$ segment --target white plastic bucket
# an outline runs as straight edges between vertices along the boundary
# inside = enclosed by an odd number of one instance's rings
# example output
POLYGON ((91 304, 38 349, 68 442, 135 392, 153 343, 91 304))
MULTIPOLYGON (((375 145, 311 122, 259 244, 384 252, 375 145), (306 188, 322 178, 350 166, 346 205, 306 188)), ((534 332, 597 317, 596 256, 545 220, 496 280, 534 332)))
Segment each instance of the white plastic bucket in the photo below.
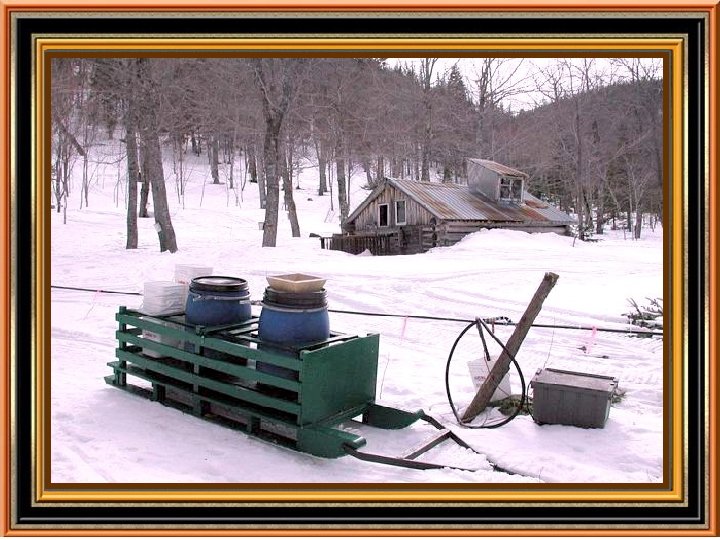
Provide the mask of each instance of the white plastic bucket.
POLYGON ((213 274, 213 267, 184 264, 176 264, 175 267, 174 281, 178 283, 182 283, 188 286, 195 277, 208 276, 213 274))
MULTIPOLYGON (((478 391, 487 378, 497 359, 496 357, 491 357, 489 361, 482 360, 468 361, 468 366, 470 373, 476 392, 478 391)), ((490 401, 498 401, 506 398, 511 395, 511 388, 508 371, 502 379, 497 388, 491 397, 490 401)))
POLYGON ((182 314, 184 311, 187 292, 187 287, 183 284, 170 281, 155 281, 153 282, 146 282, 144 286, 143 303, 139 311, 145 315, 156 316, 182 314))

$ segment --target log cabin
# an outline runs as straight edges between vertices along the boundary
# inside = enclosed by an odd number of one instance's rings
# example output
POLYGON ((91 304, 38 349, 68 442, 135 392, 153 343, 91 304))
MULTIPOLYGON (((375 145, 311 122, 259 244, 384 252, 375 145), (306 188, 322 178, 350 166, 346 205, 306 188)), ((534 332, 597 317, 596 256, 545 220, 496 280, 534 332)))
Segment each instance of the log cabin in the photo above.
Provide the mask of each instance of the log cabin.
POLYGON ((527 190, 528 174, 492 161, 480 159, 468 159, 467 164, 467 183, 420 182, 406 179, 385 178, 342 224, 342 233, 322 240, 323 247, 357 254, 368 250, 374 255, 411 254, 424 252, 434 247, 453 245, 468 234, 484 229, 501 228, 531 232, 550 232, 567 235, 575 221, 570 215, 531 195, 527 190))

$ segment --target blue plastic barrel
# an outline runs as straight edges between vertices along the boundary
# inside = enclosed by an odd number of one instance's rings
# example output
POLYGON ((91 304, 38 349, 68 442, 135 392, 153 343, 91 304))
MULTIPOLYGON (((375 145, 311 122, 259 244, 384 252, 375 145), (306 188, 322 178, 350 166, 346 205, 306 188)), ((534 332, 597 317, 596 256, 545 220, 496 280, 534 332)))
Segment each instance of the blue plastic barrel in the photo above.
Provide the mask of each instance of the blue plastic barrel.
POLYGON ((248 320, 251 316, 250 294, 247 281, 241 278, 222 276, 202 276, 191 279, 185 312, 185 319, 188 324, 210 326, 216 326, 238 324, 248 320))
MULTIPOLYGON (((258 324, 258 336, 262 341, 261 348, 267 350, 283 353, 282 347, 292 347, 297 348, 303 345, 326 340, 330 337, 330 329, 325 290, 301 293, 295 293, 280 291, 268 287, 265 292, 260 316, 258 324), (273 345, 281 346, 275 349, 273 345)), ((286 379, 297 380, 299 375, 295 371, 268 363, 258 361, 256 366, 257 370, 266 373, 273 374, 286 379)))

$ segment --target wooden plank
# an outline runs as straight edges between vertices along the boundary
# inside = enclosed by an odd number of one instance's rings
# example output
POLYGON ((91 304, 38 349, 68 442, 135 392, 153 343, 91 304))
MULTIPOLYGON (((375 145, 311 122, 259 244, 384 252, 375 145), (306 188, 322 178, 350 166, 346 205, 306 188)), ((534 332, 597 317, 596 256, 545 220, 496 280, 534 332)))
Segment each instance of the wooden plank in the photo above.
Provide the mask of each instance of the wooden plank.
POLYGON ((447 234, 468 234, 479 231, 483 227, 481 226, 466 225, 468 226, 449 226, 445 229, 447 234))
POLYGON ((517 353, 533 322, 541 310, 543 302, 554 286, 559 276, 553 273, 547 272, 527 308, 514 330, 506 345, 507 350, 503 351, 475 396, 463 415, 462 420, 466 422, 471 420, 486 408, 487 404, 504 376, 508 372, 511 361, 511 357, 508 352, 514 357, 517 353))
MULTIPOLYGON (((119 359, 124 360, 146 373, 154 373, 160 376, 167 377, 167 380, 160 380, 152 381, 165 384, 186 385, 188 389, 192 389, 195 384, 197 388, 203 388, 254 404, 265 407, 269 407, 296 415, 300 414, 300 404, 276 399, 258 392, 251 388, 237 384, 233 384, 209 377, 202 376, 178 367, 165 364, 158 359, 148 358, 141 355, 128 353, 116 349, 116 355, 119 359)), ((276 377, 263 378, 259 372, 254 375, 254 380, 271 380, 273 385, 282 382, 276 377)), ((132 375, 139 376, 136 371, 131 371, 129 365, 124 371, 132 375)), ((296 388, 300 385, 294 381, 286 381, 296 388)), ((120 369, 119 366, 112 366, 116 369, 120 369)))
MULTIPOLYGON (((291 425, 297 425, 296 421, 292 419, 297 417, 297 407, 294 411, 282 410, 286 407, 279 407, 280 401, 274 398, 268 398, 264 403, 253 403, 227 393, 223 394, 219 392, 211 393, 206 392, 200 395, 193 391, 192 384, 182 381, 160 373, 151 371, 135 365, 128 365, 123 369, 118 366, 116 362, 110 362, 115 369, 121 369, 129 375, 150 382, 153 386, 159 384, 166 387, 166 393, 171 390, 185 393, 188 397, 185 404, 192 408, 193 399, 198 398, 210 402, 233 408, 239 414, 244 414, 275 422, 282 422, 291 425)), ((133 392, 137 385, 126 384, 123 388, 133 392)), ((118 386, 110 377, 106 377, 106 382, 114 386, 118 386)), ((152 392, 148 391, 146 397, 151 398, 152 392)))
POLYGON ((439 444, 450 438, 450 429, 444 429, 428 440, 422 443, 415 448, 409 451, 403 458, 406 459, 414 459, 430 450, 439 444))

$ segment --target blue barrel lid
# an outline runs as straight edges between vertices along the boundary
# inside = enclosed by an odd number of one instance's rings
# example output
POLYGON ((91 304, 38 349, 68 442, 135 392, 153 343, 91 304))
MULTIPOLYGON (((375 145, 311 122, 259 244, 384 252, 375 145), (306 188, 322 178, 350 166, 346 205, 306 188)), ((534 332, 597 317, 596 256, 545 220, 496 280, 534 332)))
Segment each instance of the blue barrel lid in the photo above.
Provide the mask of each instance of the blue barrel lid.
POLYGON ((327 307, 326 292, 324 288, 317 291, 312 291, 299 293, 277 290, 271 287, 266 287, 263 299, 263 305, 280 307, 304 309, 323 308, 327 307))
POLYGON ((239 292, 248 291, 249 287, 247 281, 241 278, 226 276, 201 276, 191 279, 190 289, 194 292, 239 292))

